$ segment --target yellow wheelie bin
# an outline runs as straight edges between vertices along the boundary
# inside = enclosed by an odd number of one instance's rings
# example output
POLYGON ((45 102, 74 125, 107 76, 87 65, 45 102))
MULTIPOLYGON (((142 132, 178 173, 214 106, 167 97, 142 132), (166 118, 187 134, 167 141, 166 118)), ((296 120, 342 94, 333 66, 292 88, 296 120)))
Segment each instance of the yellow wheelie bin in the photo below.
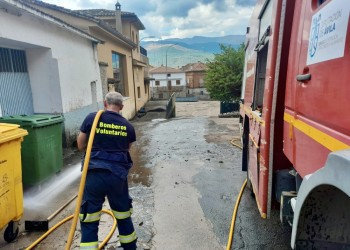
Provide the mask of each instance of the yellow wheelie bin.
POLYGON ((23 214, 23 195, 22 180, 21 157, 21 142, 23 141, 23 137, 28 134, 26 130, 19 128, 20 125, 0 123, 0 215, 0 230, 7 225, 7 227, 4 232, 4 237, 5 241, 10 242, 16 238, 18 234, 18 222, 23 214))

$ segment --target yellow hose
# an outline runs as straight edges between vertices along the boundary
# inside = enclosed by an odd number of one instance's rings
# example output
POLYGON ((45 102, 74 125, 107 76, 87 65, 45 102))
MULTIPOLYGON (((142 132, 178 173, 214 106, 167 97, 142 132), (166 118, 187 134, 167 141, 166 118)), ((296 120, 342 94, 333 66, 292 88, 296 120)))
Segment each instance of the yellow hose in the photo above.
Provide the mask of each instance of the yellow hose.
MULTIPOLYGON (((83 193, 85 185, 86 177, 91 153, 92 145, 95 133, 94 133, 97 126, 98 121, 100 117, 104 110, 100 110, 96 115, 91 130, 86 152, 83 169, 80 183, 76 207, 74 215, 69 216, 64 219, 55 225, 48 231, 37 240, 24 250, 30 250, 33 248, 60 226, 73 218, 73 222, 71 227, 66 246, 66 250, 69 250, 71 246, 75 232, 77 221, 79 216, 83 193)), ((232 218, 230 230, 229 237, 226 250, 230 250, 232 246, 232 241, 236 217, 238 209, 239 204, 245 187, 247 183, 247 178, 241 188, 238 198, 237 198, 232 218)), ((102 210, 102 212, 107 213, 113 218, 114 222, 112 228, 110 232, 104 240, 99 246, 99 249, 102 249, 112 236, 117 226, 117 222, 112 212, 108 210, 102 210)), ((231 140, 230 143, 235 146, 241 148, 241 146, 235 143, 234 144, 234 140, 231 140)))
MULTIPOLYGON (((69 220, 73 219, 72 225, 70 229, 70 234, 69 234, 66 246, 66 250, 69 250, 71 246, 75 232, 77 221, 79 216, 83 193, 85 185, 86 178, 91 152, 93 142, 98 121, 100 117, 104 110, 100 110, 96 115, 94 120, 90 134, 86 152, 83 169, 80 183, 77 202, 74 214, 67 217, 55 225, 38 239, 28 247, 27 246, 26 250, 30 250, 32 249, 43 240, 50 234, 60 226, 69 220)), ((111 211, 107 210, 102 210, 102 212, 109 214, 114 220, 112 228, 107 236, 104 240, 99 246, 99 249, 102 249, 103 247, 109 240, 112 236, 116 228, 117 224, 116 219, 111 211)))
POLYGON ((92 127, 90 133, 89 139, 85 156, 84 164, 80 183, 77 201, 75 210, 72 224, 70 230, 69 236, 68 237, 66 246, 65 250, 69 250, 72 243, 75 232, 76 226, 78 219, 80 211, 81 204, 84 190, 87 173, 91 152, 93 142, 98 121, 100 117, 103 112, 103 110, 99 110, 94 119, 92 127))
MULTIPOLYGON (((242 149, 242 146, 238 143, 234 142, 238 140, 235 140, 234 139, 229 142, 234 146, 238 147, 238 148, 242 149)), ((237 139, 239 140, 241 139, 237 139)))
MULTIPOLYGON (((74 215, 70 215, 59 222, 51 228, 44 234, 38 239, 34 242, 28 247, 24 250, 30 250, 32 249, 42 241, 49 235, 59 227, 63 224, 70 220, 74 217, 74 215)), ((102 249, 103 247, 109 240, 112 236, 116 228, 117 224, 117 222, 112 212, 108 210, 103 210, 101 211, 108 214, 113 217, 114 222, 112 228, 107 236, 104 240, 99 246, 99 249, 102 249)))
POLYGON ((227 245, 226 250, 230 250, 232 246, 232 242, 234 230, 235 222, 238 209, 239 204, 242 196, 243 194, 244 189, 247 183, 247 179, 246 179, 243 184, 240 191, 239 195, 236 201, 235 207, 233 213, 231 224, 230 230, 229 237, 227 245))

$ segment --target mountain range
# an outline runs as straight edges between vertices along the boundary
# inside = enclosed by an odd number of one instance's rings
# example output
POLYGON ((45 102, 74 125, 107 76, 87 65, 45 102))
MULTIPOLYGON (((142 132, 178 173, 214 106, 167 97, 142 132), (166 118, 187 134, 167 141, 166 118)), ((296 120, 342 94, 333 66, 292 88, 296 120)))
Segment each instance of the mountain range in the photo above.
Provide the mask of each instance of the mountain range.
POLYGON ((155 67, 158 67, 162 65, 177 68, 184 66, 189 63, 199 62, 197 61, 205 62, 214 58, 214 55, 220 53, 220 44, 233 47, 234 48, 238 48, 240 44, 244 43, 245 39, 245 35, 227 35, 229 36, 215 37, 196 36, 192 38, 184 38, 182 39, 176 38, 154 41, 141 41, 141 46, 147 50, 150 64, 155 67))

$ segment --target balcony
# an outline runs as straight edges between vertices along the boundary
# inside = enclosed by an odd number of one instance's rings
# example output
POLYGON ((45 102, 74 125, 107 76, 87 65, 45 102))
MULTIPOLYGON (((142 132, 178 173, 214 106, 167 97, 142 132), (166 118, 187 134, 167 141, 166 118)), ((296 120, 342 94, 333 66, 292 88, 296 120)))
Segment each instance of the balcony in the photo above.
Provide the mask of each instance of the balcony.
POLYGON ((147 50, 141 46, 140 47, 140 54, 146 57, 147 57, 147 50))

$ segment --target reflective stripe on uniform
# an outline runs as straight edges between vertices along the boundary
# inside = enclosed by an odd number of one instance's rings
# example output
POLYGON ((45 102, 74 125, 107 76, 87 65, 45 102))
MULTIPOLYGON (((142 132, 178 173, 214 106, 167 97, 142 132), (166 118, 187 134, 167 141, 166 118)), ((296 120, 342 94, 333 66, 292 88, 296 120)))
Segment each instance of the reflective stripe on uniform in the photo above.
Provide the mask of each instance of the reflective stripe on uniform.
POLYGON ((85 222, 92 222, 99 221, 101 216, 101 211, 98 212, 90 214, 89 213, 85 214, 79 214, 79 217, 80 221, 85 222))
POLYGON ((113 210, 112 211, 116 219, 125 219, 130 217, 132 213, 132 211, 120 212, 113 210))
POLYGON ((135 230, 132 234, 126 235, 119 235, 120 241, 120 242, 125 244, 130 243, 136 240, 137 238, 135 230))
POLYGON ((95 250, 98 249, 98 243, 97 241, 95 242, 85 242, 80 243, 80 249, 83 250, 87 249, 91 250, 95 250))

